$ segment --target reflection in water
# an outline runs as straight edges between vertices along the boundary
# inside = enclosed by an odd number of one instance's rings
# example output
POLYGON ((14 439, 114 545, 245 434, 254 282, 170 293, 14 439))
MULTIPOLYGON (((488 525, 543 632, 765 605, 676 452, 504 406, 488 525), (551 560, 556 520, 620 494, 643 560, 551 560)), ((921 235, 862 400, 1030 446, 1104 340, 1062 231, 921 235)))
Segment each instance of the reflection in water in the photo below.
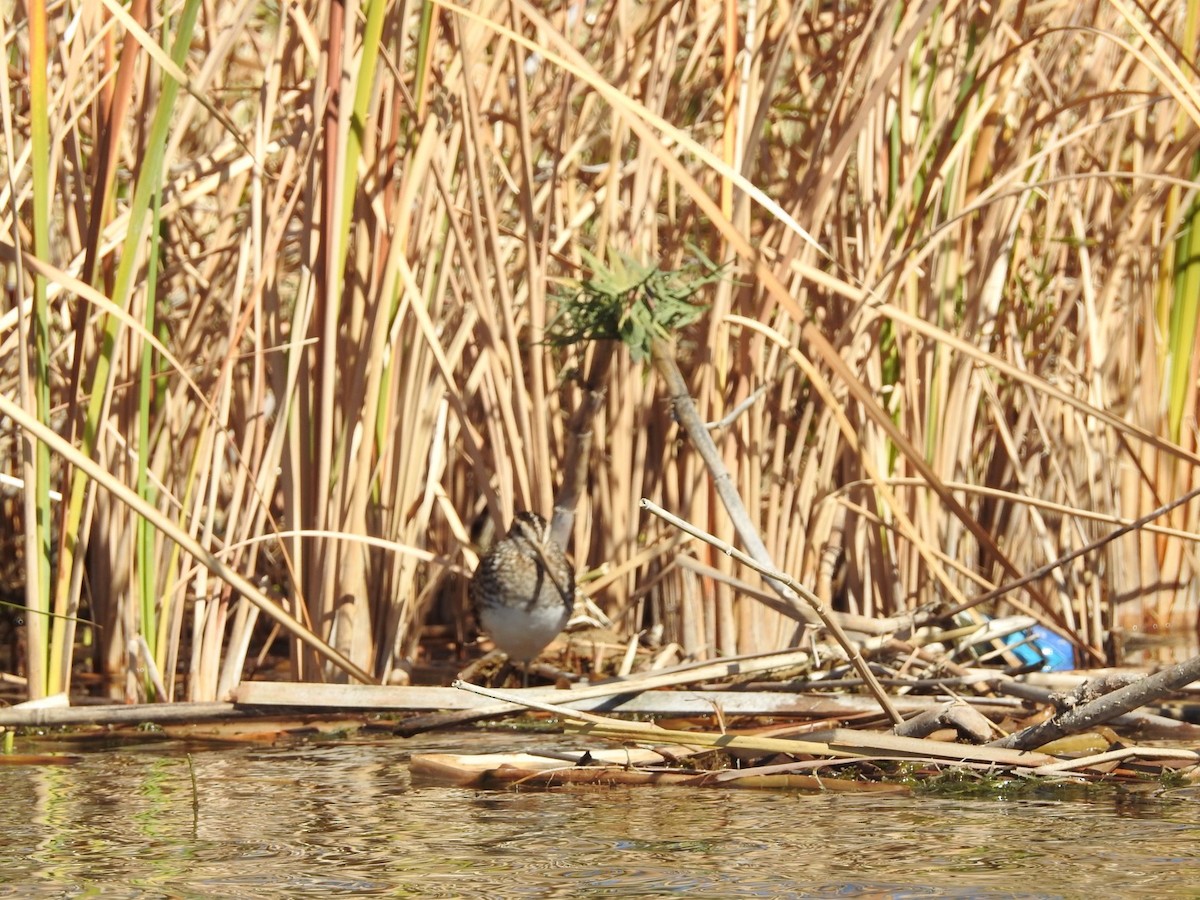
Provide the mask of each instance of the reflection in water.
MULTIPOLYGON (((90 754, 77 767, 0 768, 0 897, 52 897, 102 893, 106 897, 311 897, 343 894, 436 897, 617 897, 683 895, 690 897, 889 896, 1193 896, 1200 871, 1200 795, 1193 789, 1137 793, 1107 790, 1069 799, 1049 793, 1037 798, 977 800, 659 788, 576 788, 551 792, 489 793, 410 781, 405 759, 413 750, 445 750, 447 740, 475 744, 479 736, 451 735, 422 741, 197 751, 194 756, 200 807, 194 815, 187 759, 158 747, 90 754)), ((480 751, 553 740, 492 735, 480 751)))

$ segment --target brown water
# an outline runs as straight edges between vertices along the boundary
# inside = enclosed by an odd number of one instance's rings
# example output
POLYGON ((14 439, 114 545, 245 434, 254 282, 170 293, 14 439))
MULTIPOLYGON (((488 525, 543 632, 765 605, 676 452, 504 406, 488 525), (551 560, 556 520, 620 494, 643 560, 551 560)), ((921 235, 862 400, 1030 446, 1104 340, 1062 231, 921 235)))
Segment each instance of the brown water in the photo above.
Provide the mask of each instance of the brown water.
POLYGON ((573 789, 548 792, 486 792, 412 781, 406 761, 413 750, 454 751, 483 737, 482 749, 571 746, 564 738, 446 735, 434 740, 301 745, 283 748, 192 749, 200 804, 195 812, 187 757, 163 744, 90 753, 71 767, 0 767, 0 897, 325 897, 350 895, 404 897, 685 897, 694 898, 851 897, 1200 897, 1200 789, 1055 791, 980 800, 925 796, 902 797, 666 788, 573 789))

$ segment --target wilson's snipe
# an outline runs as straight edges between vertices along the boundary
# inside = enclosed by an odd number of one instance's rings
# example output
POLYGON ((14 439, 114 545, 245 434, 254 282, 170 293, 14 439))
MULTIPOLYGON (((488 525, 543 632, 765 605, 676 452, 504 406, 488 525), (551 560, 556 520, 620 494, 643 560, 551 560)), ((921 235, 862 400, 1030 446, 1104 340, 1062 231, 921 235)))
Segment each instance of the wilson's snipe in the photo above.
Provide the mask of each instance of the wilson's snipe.
POLYGON ((527 666, 565 627, 572 611, 574 600, 574 571, 562 548, 550 539, 548 522, 535 513, 523 511, 517 513, 506 537, 493 545, 481 558, 470 585, 470 594, 480 626, 510 658, 527 666))

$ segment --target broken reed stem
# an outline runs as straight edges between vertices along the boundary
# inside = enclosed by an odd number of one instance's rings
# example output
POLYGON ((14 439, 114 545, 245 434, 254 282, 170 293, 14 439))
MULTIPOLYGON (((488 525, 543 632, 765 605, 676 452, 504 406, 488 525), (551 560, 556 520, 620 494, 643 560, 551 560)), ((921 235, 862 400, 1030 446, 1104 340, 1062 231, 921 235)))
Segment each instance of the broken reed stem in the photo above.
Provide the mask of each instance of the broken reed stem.
POLYGON ((740 734, 693 732, 663 729, 653 723, 618 720, 521 697, 521 692, 487 689, 458 680, 452 686, 495 700, 518 703, 583 725, 567 727, 570 731, 608 738, 641 741, 649 740, 692 747, 708 747, 724 750, 748 750, 757 752, 925 760, 938 764, 979 763, 1024 769, 1055 763, 1057 758, 1043 753, 1020 752, 987 746, 982 747, 836 728, 829 743, 823 742, 740 734))
MULTIPOLYGON (((676 565, 700 576, 725 584, 738 593, 753 597, 780 614, 800 623, 815 624, 792 605, 780 599, 775 595, 756 588, 737 577, 723 572, 692 557, 680 556, 675 559, 676 565)), ((892 636, 901 631, 912 632, 921 621, 912 613, 898 615, 886 618, 830 611, 831 615, 846 629, 874 636, 892 636)), ((974 625, 963 633, 975 630, 974 625)))
POLYGON ((595 341, 593 354, 586 378, 581 385, 582 397, 568 425, 568 442, 564 458, 564 478, 555 498, 551 527, 551 539, 566 549, 569 540, 579 499, 586 487, 593 440, 594 422, 604 404, 608 379, 616 343, 610 340, 595 341))
POLYGON ((1180 748, 1154 747, 1123 747, 1118 749, 1079 758, 1063 760, 1035 768, 1029 774, 1036 775, 1056 775, 1132 758, 1151 760, 1186 760, 1195 765, 1200 764, 1200 753, 1180 748))
POLYGON ((719 747, 725 749, 747 749, 768 752, 805 753, 820 755, 837 755, 838 752, 825 743, 799 740, 697 732, 671 731, 650 722, 620 720, 544 702, 506 691, 499 691, 456 680, 452 686, 497 701, 515 704, 554 715, 567 720, 582 723, 587 727, 580 730, 599 736, 632 740, 649 740, 695 746, 719 747))
POLYGON ((675 358, 673 345, 661 338, 653 341, 651 350, 654 366, 666 383, 676 417, 686 431, 709 471, 716 491, 749 555, 741 553, 706 532, 696 529, 643 498, 641 505, 696 537, 722 549, 766 576, 768 585, 799 611, 805 610, 800 601, 804 600, 847 653, 853 665, 894 725, 903 722, 858 651, 814 594, 777 570, 765 545, 750 517, 704 421, 700 417, 675 358))
POLYGON ((1063 712, 1042 723, 1029 727, 993 742, 989 746, 1024 750, 1036 748, 1070 734, 1078 733, 1107 722, 1187 685, 1200 678, 1200 655, 1176 664, 1102 696, 1093 701, 1063 712))
POLYGON ((857 672, 893 723, 897 725, 904 721, 891 703, 885 691, 872 672, 856 645, 851 641, 837 621, 816 595, 786 574, 769 565, 764 565, 742 551, 670 513, 646 498, 642 498, 641 506, 686 533, 707 543, 763 575, 771 584, 784 586, 792 595, 776 590, 786 599, 791 599, 797 606, 800 599, 806 602, 844 651, 857 672))

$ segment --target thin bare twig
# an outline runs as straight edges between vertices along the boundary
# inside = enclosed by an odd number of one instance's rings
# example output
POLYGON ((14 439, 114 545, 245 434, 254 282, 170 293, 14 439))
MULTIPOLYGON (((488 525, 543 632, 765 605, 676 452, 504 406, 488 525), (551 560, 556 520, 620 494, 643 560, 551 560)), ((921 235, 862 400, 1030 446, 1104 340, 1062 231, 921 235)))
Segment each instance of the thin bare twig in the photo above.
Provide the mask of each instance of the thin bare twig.
POLYGON ((947 618, 1001 596, 1039 579, 1053 571, 1080 557, 1100 548, 1125 535, 1141 528, 1154 520, 1200 496, 1200 485, 1168 503, 1160 506, 1143 516, 1119 527, 1104 536, 1050 562, 1013 581, 1007 582, 992 590, 976 596, 945 613, 947 618))
POLYGON ((789 593, 779 592, 797 606, 802 599, 816 615, 846 653, 853 666, 894 724, 899 724, 903 721, 861 654, 856 644, 851 641, 839 624, 816 595, 786 574, 769 565, 764 565, 738 549, 672 514, 644 498, 640 501, 642 507, 689 534, 706 542, 766 577, 769 583, 782 586, 789 593))

